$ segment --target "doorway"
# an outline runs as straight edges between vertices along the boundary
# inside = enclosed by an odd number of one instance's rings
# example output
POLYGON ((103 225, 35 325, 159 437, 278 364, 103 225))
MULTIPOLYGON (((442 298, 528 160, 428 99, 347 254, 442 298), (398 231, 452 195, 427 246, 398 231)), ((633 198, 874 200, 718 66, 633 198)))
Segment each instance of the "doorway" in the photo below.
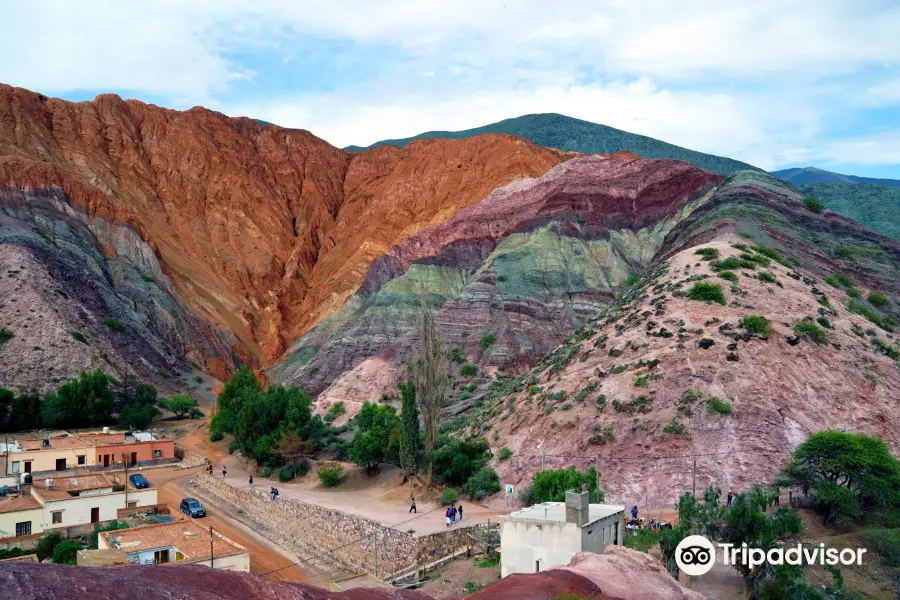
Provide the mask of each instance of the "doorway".
POLYGON ((60 459, 56 459, 56 470, 58 471, 62 471, 66 470, 66 459, 64 458, 58 458, 60 459))
POLYGON ((110 455, 108 454, 104 454, 103 457, 103 466, 105 467, 109 467, 110 461, 110 455))
POLYGON ((31 473, 32 471, 32 461, 25 461, 24 464, 24 472, 27 473, 31 473))
POLYGON ((137 462, 137 452, 132 452, 131 455, 130 459, 130 463, 131 465, 135 465, 137 462))
POLYGON ((91 510, 91 523, 99 523, 100 519, 100 511, 99 507, 92 507, 91 510))

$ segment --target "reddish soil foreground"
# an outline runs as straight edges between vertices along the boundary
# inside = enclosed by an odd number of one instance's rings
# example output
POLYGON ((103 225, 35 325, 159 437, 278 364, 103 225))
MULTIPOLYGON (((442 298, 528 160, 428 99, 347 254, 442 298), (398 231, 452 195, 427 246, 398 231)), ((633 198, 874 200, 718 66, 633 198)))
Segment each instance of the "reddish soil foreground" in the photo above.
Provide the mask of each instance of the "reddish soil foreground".
MULTIPOLYGON (((86 598, 94 600, 130 600, 138 595, 146 600, 165 599, 219 600, 224 599, 334 600, 431 599, 429 595, 415 591, 379 589, 357 589, 335 593, 308 585, 274 581, 244 573, 217 571, 197 566, 136 566, 120 568, 96 568, 18 563, 0 566, 0 586, 8 597, 41 600, 72 600, 86 598)), ((568 567, 552 569, 539 574, 513 575, 489 585, 469 597, 475 600, 550 600, 562 592, 584 595, 599 600, 702 600, 702 595, 683 588, 665 572, 659 562, 647 555, 622 547, 610 547, 601 555, 577 554, 568 567)))
MULTIPOLYGON (((261 365, 280 357, 286 344, 341 306, 360 284, 371 261, 416 231, 442 222, 485 197, 491 191, 518 178, 538 176, 571 156, 508 136, 491 135, 463 140, 421 140, 401 149, 386 146, 358 154, 347 153, 304 131, 265 126, 246 118, 232 118, 198 107, 181 113, 104 94, 89 102, 72 103, 0 84, 0 187, 39 192, 51 187, 64 190, 68 201, 93 217, 131 226, 158 256, 178 295, 198 314, 206 316, 241 340, 241 357, 261 365)), ((100 240, 112 250, 111 240, 100 240)))

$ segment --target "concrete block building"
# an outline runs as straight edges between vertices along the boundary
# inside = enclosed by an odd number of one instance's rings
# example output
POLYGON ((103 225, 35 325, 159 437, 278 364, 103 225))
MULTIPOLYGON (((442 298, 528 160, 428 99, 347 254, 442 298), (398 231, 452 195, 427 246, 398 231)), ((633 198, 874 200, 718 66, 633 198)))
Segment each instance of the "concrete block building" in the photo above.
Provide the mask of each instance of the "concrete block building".
POLYGON ((622 531, 625 506, 590 504, 588 492, 577 492, 571 491, 566 493, 566 502, 545 502, 507 515, 501 522, 501 577, 514 573, 534 573, 555 566, 564 566, 579 552, 601 552, 608 545, 623 545, 622 531))

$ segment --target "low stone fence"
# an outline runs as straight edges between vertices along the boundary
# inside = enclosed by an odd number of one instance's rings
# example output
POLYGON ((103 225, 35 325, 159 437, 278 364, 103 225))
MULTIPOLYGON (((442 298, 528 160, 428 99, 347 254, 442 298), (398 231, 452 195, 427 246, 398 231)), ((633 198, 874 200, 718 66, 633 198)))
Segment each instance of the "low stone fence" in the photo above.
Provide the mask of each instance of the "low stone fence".
POLYGON ((366 572, 384 576, 432 563, 474 545, 472 532, 484 526, 462 527, 419 537, 385 526, 365 518, 293 499, 279 499, 273 502, 263 490, 250 491, 233 487, 226 482, 203 473, 195 477, 192 482, 219 500, 231 505, 250 521, 265 530, 271 537, 296 554, 302 560, 311 564, 324 562, 336 565, 352 573, 366 572), (374 561, 377 550, 377 569, 374 561))
POLYGON ((117 520, 123 520, 131 518, 142 518, 146 515, 152 515, 156 514, 163 515, 171 515, 171 510, 168 504, 158 504, 154 505, 117 509, 117 520))
MULTIPOLYGON (((182 457, 180 466, 183 468, 189 468, 208 464, 208 458, 204 455, 183 448, 181 452, 182 457)), ((176 454, 178 454, 177 450, 178 448, 176 445, 176 454)))

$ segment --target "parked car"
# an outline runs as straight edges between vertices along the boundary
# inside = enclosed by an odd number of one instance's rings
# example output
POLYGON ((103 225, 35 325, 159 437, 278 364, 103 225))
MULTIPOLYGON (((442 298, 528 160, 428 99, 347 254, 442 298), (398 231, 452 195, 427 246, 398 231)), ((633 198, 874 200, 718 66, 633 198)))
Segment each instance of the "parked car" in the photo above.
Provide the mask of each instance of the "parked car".
POLYGON ((129 476, 129 481, 134 488, 138 489, 142 489, 149 488, 150 484, 143 474, 137 473, 129 476))
POLYGON ((199 501, 193 498, 186 498, 181 501, 180 510, 184 513, 193 518, 205 517, 206 513, 205 509, 199 501))

